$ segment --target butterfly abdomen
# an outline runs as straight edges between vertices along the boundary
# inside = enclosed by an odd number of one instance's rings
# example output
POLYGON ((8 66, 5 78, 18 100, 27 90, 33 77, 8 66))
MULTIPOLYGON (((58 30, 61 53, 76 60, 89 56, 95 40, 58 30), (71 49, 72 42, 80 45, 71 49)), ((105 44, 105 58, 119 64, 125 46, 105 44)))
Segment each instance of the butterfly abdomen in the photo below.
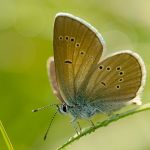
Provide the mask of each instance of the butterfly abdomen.
POLYGON ((91 103, 91 105, 94 109, 95 107, 96 113, 107 114, 111 114, 111 113, 120 109, 127 104, 125 103, 127 102, 121 102, 115 103, 115 101, 107 102, 107 103, 103 101, 99 101, 99 103, 97 102, 93 103, 95 102, 91 103))
POLYGON ((77 105, 73 107, 70 107, 69 110, 70 114, 75 118, 79 119, 80 118, 87 119, 91 117, 97 112, 95 108, 92 108, 94 107, 89 104, 85 104, 85 102, 83 106, 83 104, 77 105))

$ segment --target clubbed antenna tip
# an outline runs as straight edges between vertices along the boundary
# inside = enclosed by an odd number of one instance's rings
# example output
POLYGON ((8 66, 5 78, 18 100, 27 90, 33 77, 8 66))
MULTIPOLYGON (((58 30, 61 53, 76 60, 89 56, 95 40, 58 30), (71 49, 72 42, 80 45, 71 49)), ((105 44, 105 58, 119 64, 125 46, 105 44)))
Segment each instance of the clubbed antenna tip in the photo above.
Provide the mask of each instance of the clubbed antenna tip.
POLYGON ((36 109, 34 110, 31 111, 33 112, 37 112, 39 110, 36 109))

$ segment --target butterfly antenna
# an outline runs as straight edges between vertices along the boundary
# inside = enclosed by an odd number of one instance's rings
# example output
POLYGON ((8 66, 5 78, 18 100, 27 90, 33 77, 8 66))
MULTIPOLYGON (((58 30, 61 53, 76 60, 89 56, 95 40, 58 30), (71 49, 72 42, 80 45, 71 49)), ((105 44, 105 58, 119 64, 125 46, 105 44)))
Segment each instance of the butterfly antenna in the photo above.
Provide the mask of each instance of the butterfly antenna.
POLYGON ((37 112, 48 108, 52 106, 58 106, 58 104, 52 104, 39 108, 32 110, 32 112, 37 112))
POLYGON ((58 109, 54 114, 47 129, 44 137, 44 140, 46 140, 48 133, 53 121, 54 121, 54 119, 58 111, 58 109))

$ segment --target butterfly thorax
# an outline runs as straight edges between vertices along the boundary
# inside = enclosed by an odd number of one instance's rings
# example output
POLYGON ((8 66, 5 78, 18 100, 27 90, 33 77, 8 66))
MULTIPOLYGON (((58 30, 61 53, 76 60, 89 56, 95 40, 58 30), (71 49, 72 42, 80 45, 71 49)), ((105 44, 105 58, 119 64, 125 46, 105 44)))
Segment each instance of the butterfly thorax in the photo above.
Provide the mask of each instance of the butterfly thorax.
POLYGON ((72 115, 70 116, 73 116, 73 118, 78 119, 82 118, 87 119, 94 115, 96 113, 96 109, 92 109, 94 108, 89 104, 88 103, 80 104, 76 104, 72 106, 70 106, 65 103, 64 103, 59 107, 59 111, 64 114, 68 113, 72 115))

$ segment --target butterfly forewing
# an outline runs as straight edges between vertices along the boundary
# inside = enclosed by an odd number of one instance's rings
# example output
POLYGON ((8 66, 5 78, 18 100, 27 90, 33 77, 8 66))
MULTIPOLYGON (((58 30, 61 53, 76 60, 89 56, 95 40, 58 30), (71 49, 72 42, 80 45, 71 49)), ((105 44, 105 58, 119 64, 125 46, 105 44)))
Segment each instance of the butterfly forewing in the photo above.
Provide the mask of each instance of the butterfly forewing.
POLYGON ((81 20, 80 19, 67 14, 64 14, 60 13, 62 14, 57 15, 55 20, 54 29, 54 56, 57 82, 60 90, 60 92, 64 100, 70 105, 76 101, 76 94, 79 89, 79 88, 88 75, 91 69, 95 67, 97 64, 102 54, 103 48, 103 42, 100 36, 89 24, 85 23, 81 20))
POLYGON ((103 101, 107 103, 108 101, 115 102, 119 101, 124 102, 130 101, 131 100, 135 97, 136 97, 138 91, 141 86, 143 80, 142 75, 142 67, 137 58, 130 52, 122 52, 108 58, 98 64, 95 70, 90 77, 90 78, 86 87, 85 88, 85 95, 87 95, 87 99, 90 101, 103 101))

